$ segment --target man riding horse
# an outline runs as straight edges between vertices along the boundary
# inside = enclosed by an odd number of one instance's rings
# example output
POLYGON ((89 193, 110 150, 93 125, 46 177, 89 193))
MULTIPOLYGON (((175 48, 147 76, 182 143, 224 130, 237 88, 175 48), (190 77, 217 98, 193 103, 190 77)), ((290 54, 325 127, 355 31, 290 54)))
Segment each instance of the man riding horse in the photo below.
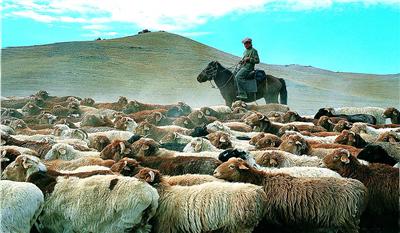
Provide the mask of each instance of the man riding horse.
POLYGON ((249 74, 250 72, 254 70, 255 64, 257 64, 260 62, 257 50, 253 48, 252 43, 252 39, 247 37, 242 40, 242 42, 244 45, 245 49, 242 60, 239 63, 240 65, 235 75, 235 79, 237 84, 238 95, 237 98, 243 100, 249 99, 248 98, 245 87, 246 82, 246 78, 249 74))

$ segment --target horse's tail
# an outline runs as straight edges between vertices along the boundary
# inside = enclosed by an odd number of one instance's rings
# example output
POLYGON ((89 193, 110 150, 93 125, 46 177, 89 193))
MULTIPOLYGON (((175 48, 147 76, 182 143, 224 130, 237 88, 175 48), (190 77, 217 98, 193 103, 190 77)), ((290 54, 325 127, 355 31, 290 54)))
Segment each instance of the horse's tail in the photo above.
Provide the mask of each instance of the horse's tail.
POLYGON ((282 86, 280 90, 280 104, 284 104, 287 105, 287 90, 285 80, 283 78, 279 78, 280 83, 281 81, 282 86))

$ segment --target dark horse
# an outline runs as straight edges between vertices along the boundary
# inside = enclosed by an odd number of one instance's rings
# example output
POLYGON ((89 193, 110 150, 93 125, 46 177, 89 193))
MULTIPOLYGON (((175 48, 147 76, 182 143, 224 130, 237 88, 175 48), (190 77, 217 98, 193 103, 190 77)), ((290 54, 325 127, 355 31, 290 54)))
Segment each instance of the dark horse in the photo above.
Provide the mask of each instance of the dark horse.
MULTIPOLYGON (((237 90, 234 76, 231 71, 225 68, 217 61, 211 61, 207 66, 197 77, 197 81, 201 83, 204 82, 213 80, 219 89, 221 94, 223 97, 227 106, 231 106, 233 102, 237 100, 237 90)), ((278 95, 280 95, 280 104, 287 104, 287 94, 286 85, 284 79, 275 77, 271 75, 267 75, 267 79, 257 84, 257 92, 255 98, 250 96, 245 102, 251 102, 263 98, 265 99, 266 103, 278 103, 278 95)))

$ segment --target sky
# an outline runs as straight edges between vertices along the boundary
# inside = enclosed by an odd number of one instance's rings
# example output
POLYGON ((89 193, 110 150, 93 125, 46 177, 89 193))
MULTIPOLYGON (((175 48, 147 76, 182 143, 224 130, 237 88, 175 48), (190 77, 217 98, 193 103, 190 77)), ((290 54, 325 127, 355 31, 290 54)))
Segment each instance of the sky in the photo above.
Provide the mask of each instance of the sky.
POLYGON ((164 30, 182 35, 229 53, 240 56, 244 50, 240 40, 245 37, 251 37, 263 63, 284 65, 289 64, 309 65, 334 71, 382 74, 400 73, 400 0, 245 0, 149 0, 145 1, 129 0, 1 0, 1 47, 22 46, 44 44, 67 41, 93 40, 99 37, 108 39, 132 35, 145 28, 153 31, 164 30))

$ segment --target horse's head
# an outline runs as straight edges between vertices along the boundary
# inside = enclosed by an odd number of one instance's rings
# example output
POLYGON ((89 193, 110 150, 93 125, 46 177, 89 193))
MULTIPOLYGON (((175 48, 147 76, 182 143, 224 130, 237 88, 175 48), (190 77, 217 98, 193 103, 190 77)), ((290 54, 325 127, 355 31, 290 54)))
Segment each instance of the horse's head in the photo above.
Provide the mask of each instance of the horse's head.
POLYGON ((206 68, 202 70, 202 72, 198 75, 197 80, 197 81, 201 83, 204 82, 212 80, 215 76, 219 66, 219 64, 217 61, 213 61, 209 63, 206 68))

